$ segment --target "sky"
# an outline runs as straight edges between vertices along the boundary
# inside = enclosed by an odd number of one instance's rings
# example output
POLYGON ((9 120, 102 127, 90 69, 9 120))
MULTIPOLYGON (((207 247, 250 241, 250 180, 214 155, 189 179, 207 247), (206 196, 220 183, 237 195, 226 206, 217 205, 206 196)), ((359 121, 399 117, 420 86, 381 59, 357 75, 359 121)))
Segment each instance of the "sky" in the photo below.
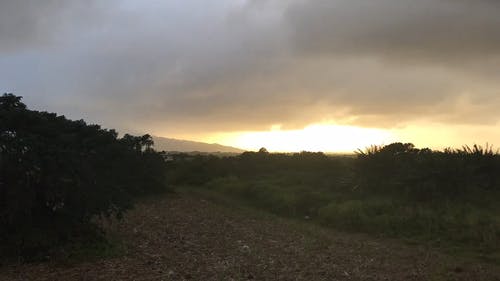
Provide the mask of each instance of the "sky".
POLYGON ((500 144, 500 0, 291 0, 287 1, 259 0, 134 0, 0 0, 0 92, 19 94, 30 108, 55 112, 73 119, 82 119, 124 132, 149 133, 160 136, 218 143, 250 149, 265 147, 272 151, 351 151, 374 144, 387 144, 395 141, 412 142, 419 147, 441 148, 466 144, 500 144))

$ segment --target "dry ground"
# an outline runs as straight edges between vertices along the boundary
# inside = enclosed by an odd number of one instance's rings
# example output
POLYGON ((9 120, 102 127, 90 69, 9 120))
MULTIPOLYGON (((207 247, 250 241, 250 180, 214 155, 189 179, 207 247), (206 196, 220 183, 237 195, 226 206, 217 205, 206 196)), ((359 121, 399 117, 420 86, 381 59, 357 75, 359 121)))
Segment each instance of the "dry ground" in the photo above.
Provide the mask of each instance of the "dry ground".
POLYGON ((407 245, 398 241, 379 239, 364 235, 354 235, 263 214, 246 209, 226 207, 189 195, 177 195, 148 200, 138 205, 136 209, 128 213, 123 221, 107 226, 108 230, 118 235, 126 246, 126 253, 117 257, 73 264, 63 264, 47 263, 9 266, 0 268, 0 280, 252 280, 468 280, 500 280, 500 270, 497 266, 466 261, 444 255, 421 246, 407 245))

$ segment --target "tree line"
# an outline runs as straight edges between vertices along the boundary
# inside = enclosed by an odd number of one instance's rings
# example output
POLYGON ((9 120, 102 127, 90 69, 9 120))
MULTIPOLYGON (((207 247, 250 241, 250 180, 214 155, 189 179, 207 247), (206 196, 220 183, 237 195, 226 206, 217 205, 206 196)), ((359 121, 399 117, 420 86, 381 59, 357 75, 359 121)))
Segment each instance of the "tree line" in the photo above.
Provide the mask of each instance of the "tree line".
POLYGON ((168 164, 169 182, 174 185, 185 184, 202 184, 216 177, 236 176, 241 178, 267 175, 286 174, 291 177, 298 175, 320 178, 331 181, 330 188, 335 189, 344 188, 354 192, 400 195, 416 201, 449 200, 464 198, 471 194, 482 194, 490 192, 500 192, 500 154, 488 145, 484 147, 477 145, 467 146, 457 149, 448 148, 442 151, 416 148, 412 143, 398 143, 381 146, 373 146, 363 150, 358 150, 351 156, 333 156, 318 152, 282 153, 269 153, 264 149, 258 152, 246 152, 238 156, 220 157, 209 155, 189 155, 180 153, 174 156, 176 160, 168 164))

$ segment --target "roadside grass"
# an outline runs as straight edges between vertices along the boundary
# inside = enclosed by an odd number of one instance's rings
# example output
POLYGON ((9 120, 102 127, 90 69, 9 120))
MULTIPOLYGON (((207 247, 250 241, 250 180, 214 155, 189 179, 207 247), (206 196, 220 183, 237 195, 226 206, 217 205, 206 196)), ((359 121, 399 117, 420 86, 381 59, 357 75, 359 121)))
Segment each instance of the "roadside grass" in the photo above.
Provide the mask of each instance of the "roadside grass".
POLYGON ((408 247, 412 251, 424 253, 431 256, 439 255, 439 263, 434 264, 429 275, 433 281, 450 280, 450 272, 457 272, 473 264, 484 263, 498 265, 499 256, 479 254, 475 251, 460 245, 442 244, 438 245, 422 237, 412 237, 392 236, 379 233, 348 230, 343 228, 324 224, 316 218, 307 219, 303 217, 284 216, 283 214, 277 214, 253 205, 249 202, 215 191, 193 186, 178 186, 175 191, 186 196, 203 199, 214 203, 230 212, 237 212, 245 217, 268 221, 285 222, 288 229, 304 234, 303 246, 305 250, 313 250, 318 247, 327 248, 339 242, 339 237, 350 237, 349 241, 355 241, 360 244, 353 245, 353 250, 362 251, 357 254, 363 254, 364 243, 368 245, 375 243, 384 248, 389 252, 402 250, 408 247))
MULTIPOLYGON (((74 264, 84 261, 89 262, 101 259, 105 259, 118 257, 126 255, 129 250, 127 244, 128 242, 126 236, 125 238, 118 227, 123 224, 122 219, 112 218, 95 218, 93 222, 103 230, 94 235, 92 239, 82 240, 70 243, 69 244, 54 251, 53 261, 59 264, 74 264)), ((157 201, 159 197, 172 197, 176 194, 171 190, 166 190, 153 194, 145 195, 138 199, 137 198, 137 203, 146 204, 151 204, 157 201)))
POLYGON ((439 250, 448 254, 496 264, 500 264, 500 216, 497 208, 490 204, 478 205, 460 201, 432 202, 413 202, 397 196, 368 194, 364 193, 340 191, 327 185, 311 185, 306 181, 298 183, 282 175, 270 175, 251 178, 241 178, 234 176, 216 178, 200 185, 185 185, 177 187, 178 191, 198 194, 209 200, 229 206, 245 206, 284 217, 292 218, 305 223, 310 223, 352 233, 364 233, 389 238, 396 238, 411 244, 423 245, 439 250))
POLYGON ((92 233, 92 235, 87 235, 83 237, 79 237, 53 248, 49 251, 47 251, 42 254, 38 254, 28 257, 21 258, 19 256, 15 259, 10 256, 5 256, 0 259, 0 267, 3 265, 10 265, 28 263, 33 263, 48 262, 58 266, 68 266, 82 262, 91 262, 97 260, 117 257, 125 255, 127 252, 126 242, 116 230, 112 228, 106 227, 101 231, 92 233))

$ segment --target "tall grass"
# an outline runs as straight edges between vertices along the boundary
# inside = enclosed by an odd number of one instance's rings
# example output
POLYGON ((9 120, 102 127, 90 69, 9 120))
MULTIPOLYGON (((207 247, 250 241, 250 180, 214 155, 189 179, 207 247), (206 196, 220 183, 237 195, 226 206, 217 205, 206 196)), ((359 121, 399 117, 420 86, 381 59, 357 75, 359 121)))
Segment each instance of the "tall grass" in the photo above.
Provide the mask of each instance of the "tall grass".
POLYGON ((411 144, 396 143, 386 146, 374 146, 358 151, 355 157, 331 157, 316 153, 285 154, 249 153, 236 157, 222 158, 177 158, 170 169, 172 184, 183 185, 190 184, 195 188, 232 198, 236 202, 282 215, 301 219, 305 217, 317 223, 348 231, 357 231, 403 238, 417 239, 438 245, 490 256, 500 262, 500 208, 498 202, 500 198, 500 155, 490 145, 483 147, 476 145, 438 151, 416 148, 411 144), (193 183, 194 178, 199 182, 193 183))

